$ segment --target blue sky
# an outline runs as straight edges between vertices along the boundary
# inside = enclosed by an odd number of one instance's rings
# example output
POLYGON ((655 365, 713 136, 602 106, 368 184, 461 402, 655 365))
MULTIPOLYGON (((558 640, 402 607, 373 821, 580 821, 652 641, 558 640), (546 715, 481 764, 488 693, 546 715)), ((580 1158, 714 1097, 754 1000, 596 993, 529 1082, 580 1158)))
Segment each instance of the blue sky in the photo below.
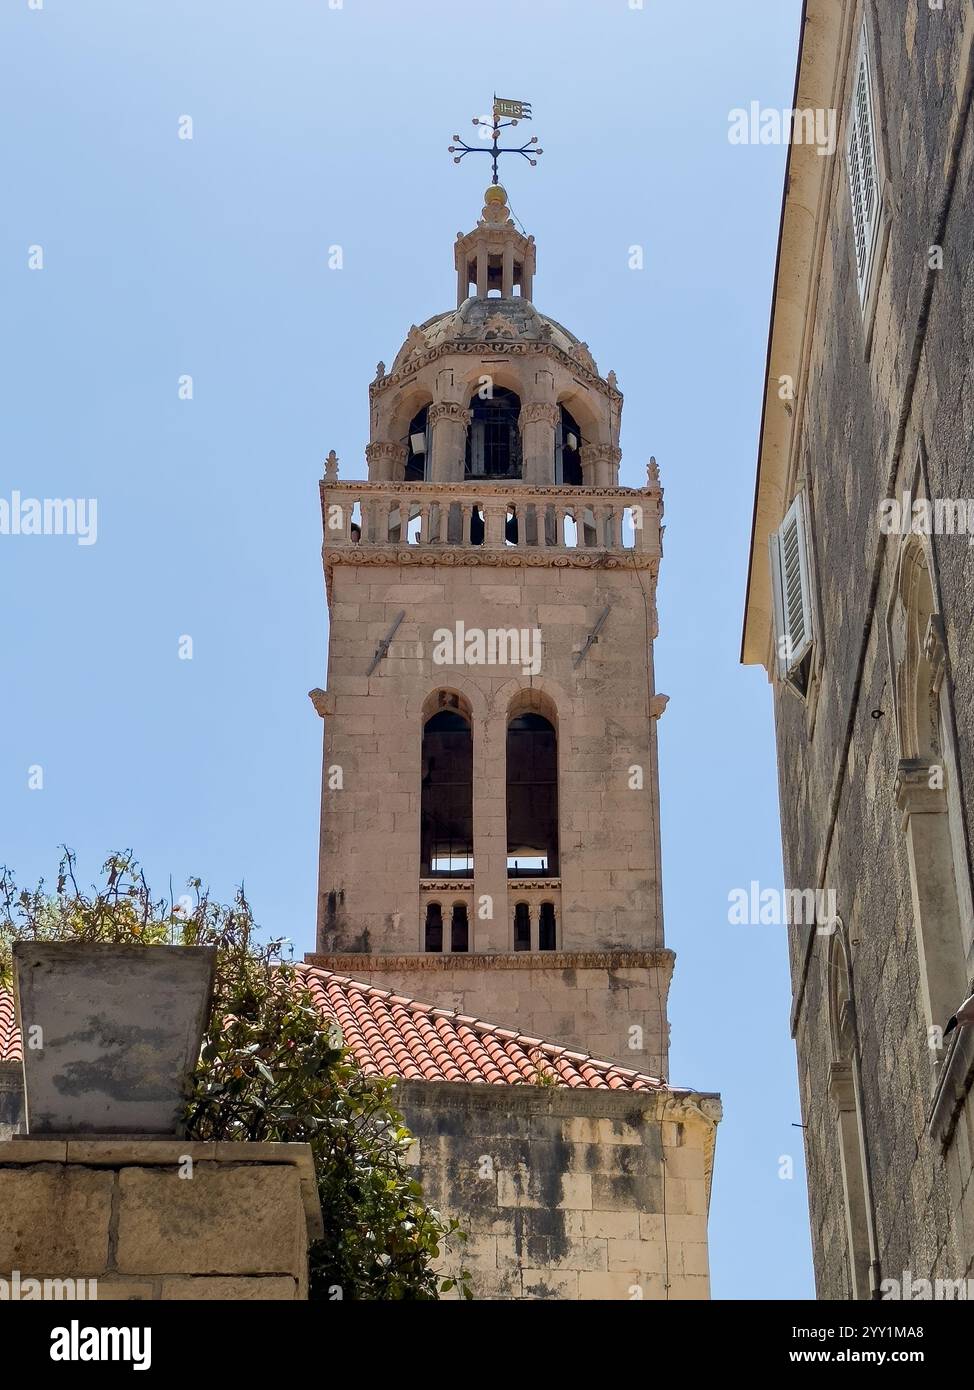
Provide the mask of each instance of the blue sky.
POLYGON ((453 236, 478 218, 487 160, 453 165, 445 147, 498 94, 532 100, 544 157, 504 173, 514 211, 539 243, 535 304, 579 334, 624 390, 622 482, 641 485, 650 453, 659 459, 667 500, 656 677, 672 701, 660 725, 666 933, 679 958, 671 999, 673 1080, 724 1096, 711 1220, 713 1292, 724 1299, 813 1296, 784 928, 728 925, 729 890, 781 882, 771 703, 765 673, 737 665, 784 149, 728 143, 728 111, 739 106, 791 106, 800 0, 644 0, 500 0, 465 6, 432 0, 84 0, 8 0, 0 15, 0 100, 6 148, 0 271, 4 303, 0 494, 98 499, 98 543, 80 547, 72 537, 0 537, 6 655, 0 742, 0 856, 26 881, 53 872, 60 842, 72 845, 89 880, 110 848, 134 846, 159 890, 199 873, 224 898, 242 878, 263 924, 292 934, 299 951, 313 946, 321 726, 305 692, 324 683, 326 631, 317 482, 327 450, 337 449, 345 477, 363 476, 370 379, 416 323, 454 303, 453 236), (794 1179, 778 1178, 781 1155, 795 1159, 794 1179), (644 247, 644 270, 629 269, 631 246, 644 247), (43 247, 43 270, 28 269, 30 246, 43 247), (178 399, 182 375, 193 376, 193 400, 178 399), (193 140, 177 138, 182 115, 192 116, 193 140), (332 245, 343 247, 343 269, 328 269, 332 245), (29 767, 42 767, 43 788, 28 789, 29 767), (193 637, 193 660, 178 659, 183 635, 193 637))

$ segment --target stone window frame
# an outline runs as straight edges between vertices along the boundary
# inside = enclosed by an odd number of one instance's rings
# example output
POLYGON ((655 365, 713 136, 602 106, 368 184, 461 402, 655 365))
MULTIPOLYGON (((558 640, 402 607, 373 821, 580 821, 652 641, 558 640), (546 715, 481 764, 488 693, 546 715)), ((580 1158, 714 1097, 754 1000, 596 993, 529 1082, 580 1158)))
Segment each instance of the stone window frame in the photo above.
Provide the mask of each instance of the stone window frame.
MULTIPOLYGON (((907 847, 923 1009, 928 1028, 943 1028, 949 1015, 974 984, 974 949, 970 845, 960 789, 960 770, 935 551, 932 538, 911 532, 899 540, 885 622, 898 757, 895 790, 907 847), (922 634, 914 607, 919 601, 922 568, 930 594, 922 634), (929 768, 938 762, 943 769, 944 790, 930 788, 929 768), (951 881, 944 892, 944 872, 937 874, 937 865, 951 869, 951 881), (947 950, 941 950, 945 915, 948 929, 947 950)), ((931 1088, 927 1121, 930 1134, 948 1147, 958 1115, 974 1082, 974 1038, 965 1036, 973 1030, 958 1030, 946 1051, 939 1058, 931 1047, 931 1088)), ((929 500, 925 448, 921 440, 909 489, 912 498, 929 500)))
POLYGON ((850 952, 845 927, 838 919, 828 937, 825 967, 830 1046, 828 1077, 828 1100, 838 1148, 848 1269, 853 1300, 872 1300, 878 1287, 879 1263, 861 1082, 861 1061, 850 952))
POLYGON ((848 89, 844 96, 843 123, 840 146, 845 166, 843 181, 848 199, 850 216, 849 253, 856 285, 863 333, 863 351, 866 358, 870 356, 880 287, 885 273, 891 226, 889 158, 886 112, 881 78, 880 36, 874 3, 866 0, 850 73, 848 89), (868 90, 868 113, 876 186, 876 208, 865 279, 859 275, 855 230, 856 207, 852 189, 850 149, 857 130, 852 121, 855 113, 860 72, 864 64, 868 90))

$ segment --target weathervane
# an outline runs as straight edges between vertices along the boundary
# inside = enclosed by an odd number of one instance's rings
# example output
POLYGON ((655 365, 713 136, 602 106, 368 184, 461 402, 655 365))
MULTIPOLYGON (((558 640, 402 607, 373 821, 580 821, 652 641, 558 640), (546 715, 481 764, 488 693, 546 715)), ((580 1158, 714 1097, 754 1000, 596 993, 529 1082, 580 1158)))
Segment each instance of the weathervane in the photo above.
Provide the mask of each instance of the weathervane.
MULTIPOLYGON (((472 146, 455 134, 452 139, 457 143, 447 147, 454 155, 454 163, 459 164, 466 154, 477 152, 487 153, 491 158, 493 171, 492 181, 495 185, 499 183, 498 168, 499 157, 505 153, 520 154, 534 167, 543 150, 537 147, 538 136, 533 136, 520 147, 501 147, 498 143, 502 129, 516 126, 521 119, 531 120, 531 103, 499 98, 494 96, 491 133, 492 139, 491 146, 483 145, 472 146)), ((488 125, 476 116, 472 123, 476 125, 488 125)))

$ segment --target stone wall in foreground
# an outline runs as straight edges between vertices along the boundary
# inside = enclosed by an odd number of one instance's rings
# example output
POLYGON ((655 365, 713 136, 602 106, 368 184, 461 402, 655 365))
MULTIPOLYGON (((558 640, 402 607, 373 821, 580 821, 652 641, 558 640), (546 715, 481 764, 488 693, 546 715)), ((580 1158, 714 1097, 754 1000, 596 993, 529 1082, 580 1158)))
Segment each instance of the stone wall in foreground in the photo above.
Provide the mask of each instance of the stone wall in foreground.
POLYGON ((190 1143, 165 1140, 38 1140, 17 1138, 0 1144, 0 1280, 18 1281, 22 1291, 27 1279, 85 1281, 79 1296, 108 1300, 294 1300, 307 1298, 307 1248, 322 1228, 310 1149, 304 1144, 190 1143))

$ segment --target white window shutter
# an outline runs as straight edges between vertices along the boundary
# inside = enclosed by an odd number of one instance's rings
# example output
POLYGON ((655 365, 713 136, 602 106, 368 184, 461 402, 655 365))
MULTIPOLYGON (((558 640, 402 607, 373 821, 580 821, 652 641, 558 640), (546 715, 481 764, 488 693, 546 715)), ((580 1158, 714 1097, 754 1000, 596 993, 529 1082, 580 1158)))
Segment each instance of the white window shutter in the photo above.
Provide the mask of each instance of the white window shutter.
POLYGON ((804 495, 800 492, 795 498, 778 531, 772 535, 770 545, 775 617, 775 641, 778 675, 784 679, 797 668, 811 647, 813 638, 811 594, 804 503, 804 495))
POLYGON ((864 25, 856 65, 851 109, 848 122, 847 154, 858 287, 861 302, 865 302, 868 293, 879 224, 879 185, 872 89, 870 53, 867 31, 864 25))

